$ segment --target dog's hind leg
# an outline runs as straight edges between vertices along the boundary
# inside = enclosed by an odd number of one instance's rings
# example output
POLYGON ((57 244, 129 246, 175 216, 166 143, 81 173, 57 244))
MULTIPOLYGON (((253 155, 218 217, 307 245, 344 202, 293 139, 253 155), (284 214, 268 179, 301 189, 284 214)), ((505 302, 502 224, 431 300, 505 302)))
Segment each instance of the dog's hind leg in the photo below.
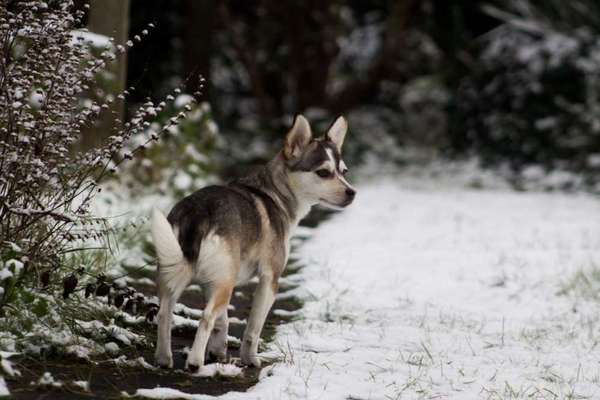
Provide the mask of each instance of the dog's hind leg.
POLYGON ((171 330, 173 309, 177 301, 192 279, 192 268, 185 259, 174 230, 168 220, 158 209, 154 208, 152 214, 151 233, 158 257, 157 285, 160 304, 158 315, 158 337, 155 357, 159 366, 171 368, 173 364, 171 346, 171 330))
POLYGON ((208 340, 215 325, 215 320, 226 311, 233 291, 234 283, 226 280, 226 281, 211 283, 210 298, 205 308, 197 330, 193 345, 187 359, 186 366, 190 371, 194 372, 204 365, 205 354, 208 340))
POLYGON ((158 283, 158 290, 160 305, 158 313, 158 335, 155 356, 156 363, 161 367, 168 368, 173 368, 173 360, 171 346, 172 315, 174 307, 183 292, 189 283, 189 281, 181 281, 179 285, 172 290, 164 283, 159 278, 158 283))
POLYGON ((270 274, 266 274, 261 276, 254 295, 252 307, 245 332, 243 338, 240 351, 241 359, 243 364, 256 367, 260 367, 261 363, 257 355, 259 341, 261 332, 268 313, 274 302, 276 293, 278 288, 278 279, 270 274))

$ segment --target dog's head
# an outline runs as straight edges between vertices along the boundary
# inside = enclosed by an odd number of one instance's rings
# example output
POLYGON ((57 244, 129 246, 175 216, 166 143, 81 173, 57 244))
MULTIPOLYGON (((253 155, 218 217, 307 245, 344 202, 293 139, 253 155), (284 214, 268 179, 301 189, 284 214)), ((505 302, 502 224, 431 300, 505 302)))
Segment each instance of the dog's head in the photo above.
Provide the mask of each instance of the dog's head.
POLYGON ((282 153, 289 172, 290 184, 297 196, 312 204, 319 204, 332 208, 342 208, 351 204, 357 192, 344 177, 347 171, 347 167, 341 157, 341 150, 348 127, 346 120, 342 117, 337 118, 324 136, 319 138, 313 138, 309 123, 302 115, 298 115, 295 119, 292 127, 287 135, 282 153))

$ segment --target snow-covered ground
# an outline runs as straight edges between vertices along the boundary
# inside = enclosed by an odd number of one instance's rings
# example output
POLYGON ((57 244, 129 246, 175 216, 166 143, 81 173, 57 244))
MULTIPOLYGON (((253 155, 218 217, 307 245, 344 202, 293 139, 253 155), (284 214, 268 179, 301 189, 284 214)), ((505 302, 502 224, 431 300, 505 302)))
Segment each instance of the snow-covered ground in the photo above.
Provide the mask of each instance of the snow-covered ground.
MULTIPOLYGON (((497 399, 529 398, 540 399, 571 398, 600 398, 600 310, 599 303, 578 294, 576 287, 566 294, 562 293, 577 275, 600 266, 600 199, 585 194, 515 192, 503 187, 483 190, 460 188, 454 182, 444 186, 435 180, 388 178, 360 186, 357 200, 351 207, 320 225, 298 254, 307 265, 299 274, 300 287, 294 291, 306 301, 299 320, 280 327, 270 353, 281 361, 261 372, 262 380, 247 393, 228 393, 225 399, 398 399, 402 398, 497 399)), ((177 391, 160 390, 143 392, 148 396, 177 397, 177 391)))
POLYGON ((247 394, 228 394, 227 398, 395 399, 400 398, 537 398, 600 398, 600 350, 596 345, 600 339, 599 308, 593 301, 559 293, 577 272, 593 269, 600 261, 600 199, 583 194, 527 193, 498 190, 454 189, 388 179, 360 187, 356 203, 320 226, 299 252, 309 264, 300 273, 304 282, 298 292, 306 298, 302 319, 280 328, 275 342, 285 356, 282 362, 262 374, 266 377, 247 394))

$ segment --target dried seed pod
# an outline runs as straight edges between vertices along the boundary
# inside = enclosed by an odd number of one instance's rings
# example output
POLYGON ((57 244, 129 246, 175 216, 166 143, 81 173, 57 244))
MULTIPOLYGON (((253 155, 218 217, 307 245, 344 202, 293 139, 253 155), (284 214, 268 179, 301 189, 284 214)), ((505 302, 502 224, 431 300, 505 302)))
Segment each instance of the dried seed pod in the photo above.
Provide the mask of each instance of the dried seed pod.
POLYGON ((99 296, 107 296, 110 292, 110 286, 103 281, 101 281, 96 291, 96 295, 99 296))
POLYGON ((137 310, 138 306, 137 303, 139 302, 135 299, 133 298, 129 298, 131 299, 128 299, 123 308, 124 311, 130 314, 134 314, 133 315, 137 314, 137 310))
POLYGON ((157 308, 152 307, 154 308, 150 308, 147 313, 145 318, 146 322, 153 322, 158 312, 158 308, 156 307, 157 308))
POLYGON ((40 276, 40 282, 43 288, 45 288, 49 285, 50 281, 50 271, 47 270, 43 272, 42 273, 40 276))
POLYGON ((120 308, 123 304, 126 297, 126 294, 124 293, 119 293, 115 298, 114 305, 118 308, 120 308))
POLYGON ((64 279, 63 284, 63 299, 67 299, 69 296, 75 289, 77 285, 78 281, 77 277, 73 274, 64 279))
POLYGON ((88 297, 96 292, 96 285, 92 283, 90 283, 86 285, 85 290, 85 298, 89 298, 88 297))

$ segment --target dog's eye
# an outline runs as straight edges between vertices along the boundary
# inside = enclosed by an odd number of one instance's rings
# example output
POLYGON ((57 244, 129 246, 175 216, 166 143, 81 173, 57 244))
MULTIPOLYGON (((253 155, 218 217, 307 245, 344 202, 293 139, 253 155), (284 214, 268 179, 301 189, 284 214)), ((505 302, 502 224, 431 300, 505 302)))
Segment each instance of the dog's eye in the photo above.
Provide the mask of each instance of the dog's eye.
POLYGON ((324 178, 330 177, 332 175, 330 171, 326 169, 320 169, 314 172, 319 176, 319 177, 324 178))
POLYGON ((341 169, 341 173, 344 177, 347 173, 348 171, 348 169, 343 169, 342 171, 341 169))

